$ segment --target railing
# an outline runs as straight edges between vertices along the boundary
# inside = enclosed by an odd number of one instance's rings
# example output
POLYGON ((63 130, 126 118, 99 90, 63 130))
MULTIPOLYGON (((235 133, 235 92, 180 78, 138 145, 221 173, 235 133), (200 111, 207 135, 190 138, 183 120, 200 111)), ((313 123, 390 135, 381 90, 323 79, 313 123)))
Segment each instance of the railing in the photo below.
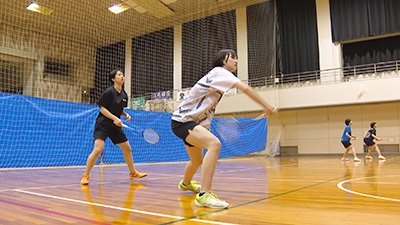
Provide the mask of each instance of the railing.
POLYGON ((396 61, 392 61, 379 63, 345 67, 344 68, 330 69, 289 74, 279 74, 272 76, 268 76, 261 78, 252 79, 248 80, 248 84, 258 90, 266 90, 280 88, 288 88, 309 86, 353 81, 363 79, 375 79, 387 77, 400 76, 399 70, 400 64, 400 60, 396 61))
MULTIPOLYGON (((354 80, 376 79, 388 77, 395 77, 400 76, 399 70, 400 64, 400 59, 399 61, 395 61, 346 67, 334 69, 322 70, 289 74, 280 74, 273 76, 267 76, 262 78, 252 79, 248 81, 248 84, 255 88, 256 91, 263 91, 280 89, 285 88, 291 88, 313 86, 318 85, 338 83, 356 81, 354 80)), ((184 97, 188 93, 190 88, 186 88, 184 89, 171 91, 170 99, 158 100, 152 100, 152 93, 131 97, 144 97, 146 101, 145 110, 155 111, 170 112, 174 110, 174 102, 179 101, 178 96, 184 97)), ((228 93, 228 95, 234 95, 234 93, 228 93)))

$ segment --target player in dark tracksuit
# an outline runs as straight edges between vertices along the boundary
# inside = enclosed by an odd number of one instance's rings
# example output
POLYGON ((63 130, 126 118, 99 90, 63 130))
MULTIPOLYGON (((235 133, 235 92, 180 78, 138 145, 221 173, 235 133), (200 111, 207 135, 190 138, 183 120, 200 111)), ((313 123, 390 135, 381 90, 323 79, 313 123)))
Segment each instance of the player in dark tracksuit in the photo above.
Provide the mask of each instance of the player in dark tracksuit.
POLYGON ((375 148, 377 153, 378 153, 378 158, 379 160, 383 160, 387 159, 383 156, 381 154, 380 150, 378 146, 374 141, 375 140, 380 141, 381 139, 376 136, 376 129, 377 125, 376 122, 372 122, 370 125, 371 129, 366 132, 364 139, 364 143, 368 146, 368 152, 366 156, 364 157, 367 159, 372 159, 372 156, 370 155, 371 151, 375 148))

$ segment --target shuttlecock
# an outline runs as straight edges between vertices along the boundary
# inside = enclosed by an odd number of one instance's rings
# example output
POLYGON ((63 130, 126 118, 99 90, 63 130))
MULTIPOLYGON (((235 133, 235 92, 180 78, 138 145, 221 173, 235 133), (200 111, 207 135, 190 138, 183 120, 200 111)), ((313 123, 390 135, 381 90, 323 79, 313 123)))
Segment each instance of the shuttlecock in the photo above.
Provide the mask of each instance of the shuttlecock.
POLYGON ((369 88, 367 86, 361 85, 360 88, 359 95, 358 93, 357 99, 360 99, 367 91, 368 93, 369 88))

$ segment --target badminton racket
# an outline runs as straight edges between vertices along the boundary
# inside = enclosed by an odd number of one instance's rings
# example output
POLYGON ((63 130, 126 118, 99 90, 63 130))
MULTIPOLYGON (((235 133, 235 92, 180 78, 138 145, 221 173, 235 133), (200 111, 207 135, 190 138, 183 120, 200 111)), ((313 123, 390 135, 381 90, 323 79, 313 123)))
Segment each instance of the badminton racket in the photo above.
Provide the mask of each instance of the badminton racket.
POLYGON ((151 144, 157 144, 160 140, 160 136, 155 130, 150 128, 146 128, 142 131, 140 131, 134 128, 128 126, 124 124, 122 126, 125 128, 135 131, 142 134, 142 136, 146 142, 150 143, 151 144))
MULTIPOLYGON (((251 121, 257 121, 262 119, 266 117, 267 117, 267 113, 264 113, 260 114, 260 115, 256 117, 251 119, 251 121)), ((241 119, 236 118, 233 116, 229 116, 228 118, 232 119, 235 123, 241 125, 241 122, 239 120, 241 119)), ((276 107, 273 111, 274 114, 277 110, 277 109, 276 107)))
MULTIPOLYGON (((267 113, 264 113, 260 115, 253 119, 255 121, 262 119, 268 116, 267 113)), ((278 111, 278 107, 276 107, 272 112, 272 114, 275 113, 279 112, 278 111)))
MULTIPOLYGON (((266 117, 267 117, 267 113, 263 113, 258 116, 252 119, 252 121, 257 121, 262 119, 266 117)), ((232 116, 229 116, 229 118, 236 122, 238 124, 240 124, 239 120, 236 118, 232 116)), ((278 110, 278 108, 275 108, 273 111, 273 113, 277 112, 278 110)))

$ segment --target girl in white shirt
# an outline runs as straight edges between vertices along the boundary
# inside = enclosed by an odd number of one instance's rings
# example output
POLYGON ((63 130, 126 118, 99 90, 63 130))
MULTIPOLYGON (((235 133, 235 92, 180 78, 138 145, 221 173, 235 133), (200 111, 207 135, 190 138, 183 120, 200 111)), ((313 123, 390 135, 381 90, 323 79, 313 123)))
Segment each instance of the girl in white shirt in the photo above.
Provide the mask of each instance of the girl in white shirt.
POLYGON ((210 71, 195 84, 189 93, 173 113, 171 124, 172 131, 180 138, 184 141, 190 160, 185 169, 184 178, 180 183, 178 187, 182 190, 189 190, 197 193, 195 203, 196 205, 214 208, 226 208, 230 205, 225 201, 220 199, 211 191, 212 181, 221 146, 219 139, 208 130, 214 115, 216 106, 225 92, 232 88, 237 88, 247 95, 262 106, 266 115, 272 114, 274 110, 254 89, 240 81, 233 73, 237 68, 237 55, 234 50, 226 49, 218 52, 213 61, 213 69, 210 71), (192 179, 200 165, 202 165, 201 174, 201 185, 197 185, 192 179), (207 150, 203 160, 203 149, 207 150))

